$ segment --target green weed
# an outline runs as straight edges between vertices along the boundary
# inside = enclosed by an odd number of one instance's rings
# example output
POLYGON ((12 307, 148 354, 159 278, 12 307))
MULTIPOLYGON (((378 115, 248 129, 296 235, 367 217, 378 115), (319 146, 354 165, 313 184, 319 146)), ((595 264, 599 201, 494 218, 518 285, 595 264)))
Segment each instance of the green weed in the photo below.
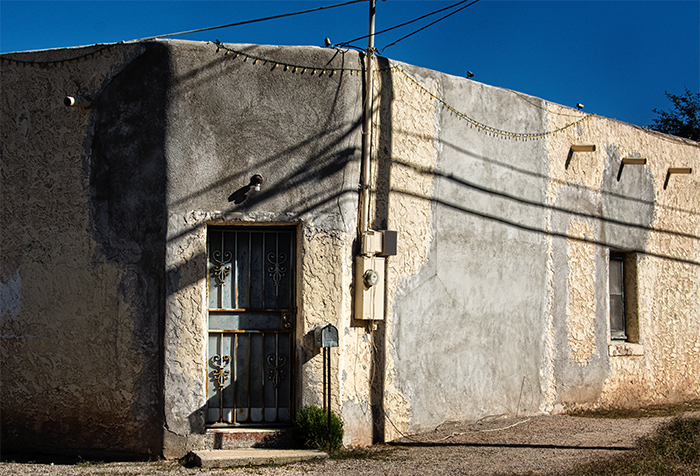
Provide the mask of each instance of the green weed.
POLYGON ((298 444, 306 448, 321 449, 332 451, 336 450, 342 447, 343 432, 343 423, 335 412, 331 412, 330 431, 330 443, 329 440, 329 428, 328 413, 317 406, 306 406, 297 415, 293 423, 292 433, 295 440, 298 444))

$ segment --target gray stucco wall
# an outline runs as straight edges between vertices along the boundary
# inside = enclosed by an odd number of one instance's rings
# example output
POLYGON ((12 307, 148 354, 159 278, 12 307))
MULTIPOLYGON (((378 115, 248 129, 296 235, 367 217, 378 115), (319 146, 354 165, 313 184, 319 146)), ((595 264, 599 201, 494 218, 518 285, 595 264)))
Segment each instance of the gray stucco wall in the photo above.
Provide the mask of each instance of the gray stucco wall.
POLYGON ((177 454, 203 444, 203 406, 206 401, 206 225, 244 223, 291 225, 298 229, 298 290, 297 348, 290 377, 296 382, 294 405, 320 403, 317 352, 305 336, 316 324, 330 322, 340 327, 348 312, 352 254, 356 223, 362 85, 359 62, 358 53, 337 54, 333 49, 238 46, 239 50, 273 61, 247 61, 221 52, 212 44, 167 41, 6 55, 3 62, 3 216, 2 307, 3 321, 3 438, 6 450, 19 449, 40 438, 50 450, 92 449, 177 454), (89 97, 94 102, 89 109, 67 108, 61 103, 66 95, 89 97), (260 193, 247 189, 251 175, 258 173, 266 179, 260 193), (300 65, 298 72, 283 65, 300 65), (348 70, 331 74, 331 68, 348 70))
MULTIPOLYGON (((168 201, 169 218, 167 252, 167 306, 165 324, 165 395, 166 453, 178 454, 202 444, 206 398, 206 314, 202 314, 202 303, 206 301, 206 226, 243 223, 294 225, 298 227, 299 252, 298 269, 308 268, 314 274, 343 269, 351 260, 350 251, 356 227, 362 83, 359 75, 302 72, 253 59, 264 58, 286 64, 354 68, 359 68, 358 54, 335 55, 335 51, 316 48, 287 48, 230 44, 234 50, 253 56, 249 59, 217 51, 216 46, 199 43, 169 42, 174 65, 167 117, 168 201), (310 243, 319 238, 346 243, 346 252, 337 256, 312 256, 310 243), (265 179, 259 193, 247 187, 253 174, 261 174, 265 179)), ((313 313, 304 299, 321 299, 341 303, 342 284, 334 290, 306 287, 300 279, 296 333, 299 345, 290 377, 296 382, 296 409, 305 403, 317 403, 316 377, 308 361, 318 353, 304 336, 310 331, 313 313)), ((339 317, 326 310, 319 317, 341 328, 339 317)))
POLYGON ((3 451, 21 450, 29 443, 55 451, 95 449, 176 455, 203 445, 206 368, 206 225, 244 223, 291 225, 297 227, 299 281, 296 355, 290 377, 296 382, 294 404, 319 403, 317 352, 305 336, 316 324, 330 322, 340 327, 348 305, 350 267, 356 221, 362 84, 360 75, 285 68, 284 64, 361 70, 358 53, 341 54, 323 49, 238 46, 239 51, 276 61, 271 63, 227 55, 211 44, 169 41, 8 55, 3 58, 3 202, 2 319, 2 411, 3 451), (89 109, 67 108, 61 103, 66 95, 89 97, 94 102, 89 109), (265 180, 260 193, 246 188, 253 174, 262 174, 265 180), (316 279, 329 271, 341 279, 333 288, 316 279))
MULTIPOLYGON (((543 359, 543 333, 546 305, 544 266, 532 266, 547 261, 544 225, 547 210, 542 205, 546 193, 547 169, 542 143, 494 139, 466 125, 444 110, 438 109, 436 142, 438 152, 432 201, 432 243, 425 267, 401 287, 395 303, 395 326, 391 340, 396 350, 396 367, 398 386, 411 403, 411 430, 432 428, 445 421, 474 420, 490 415, 536 412, 542 398, 539 382, 543 359)), ((462 79, 416 70, 416 74, 425 82, 424 75, 436 79, 438 94, 450 105, 490 124, 502 124, 506 130, 541 130, 544 124, 543 101, 462 79)))
POLYGON ((413 241, 415 250, 422 245, 413 235, 418 228, 428 247, 418 266, 407 268, 402 253, 389 259, 389 275, 396 276, 388 301, 385 405, 392 425, 385 425, 388 438, 399 436, 393 427, 409 431, 427 430, 447 421, 474 420, 492 415, 534 414, 580 407, 633 406, 697 398, 698 384, 691 370, 698 332, 690 327, 697 319, 697 239, 697 198, 693 198, 694 175, 671 191, 663 188, 667 168, 698 163, 698 144, 664 136, 606 118, 600 118, 518 93, 405 65, 392 66, 390 79, 382 79, 382 138, 378 160, 388 177, 379 177, 377 202, 388 210, 378 221, 400 230, 400 239, 413 241), (632 313, 636 334, 631 342, 611 341, 609 321, 608 261, 610 251, 624 251, 635 264, 626 277, 638 298, 632 313), (422 146, 433 158, 420 165, 409 163, 422 146), (622 157, 646 157, 646 164, 621 167, 622 157), (593 152, 570 153, 571 144, 595 145, 593 152), (414 199, 413 217, 394 204, 414 199), (414 215, 424 203, 431 213, 419 224, 414 215), (422 190, 409 189, 411 178, 431 184, 422 190), (661 356, 672 348, 679 359, 676 364, 661 356), (424 110, 423 117, 408 111, 424 110), (683 314, 681 329, 674 327, 683 314))
POLYGON ((2 451, 75 451, 94 450, 156 454, 162 453, 161 330, 164 309, 165 179, 163 111, 169 66, 167 58, 157 46, 109 46, 4 55, 2 63, 2 113, 1 252, 2 308, 0 312, 2 451), (65 107, 63 101, 66 95, 88 97, 95 101, 91 109, 65 107))

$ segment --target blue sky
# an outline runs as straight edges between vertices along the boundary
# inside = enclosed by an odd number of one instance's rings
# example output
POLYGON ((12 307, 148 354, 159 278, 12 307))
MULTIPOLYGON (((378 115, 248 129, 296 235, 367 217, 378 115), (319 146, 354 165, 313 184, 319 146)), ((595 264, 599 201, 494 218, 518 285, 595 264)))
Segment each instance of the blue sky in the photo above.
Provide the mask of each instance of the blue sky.
MULTIPOLYGON (((444 14, 376 37, 376 45, 383 56, 460 76, 472 71, 476 81, 516 90, 569 106, 583 103, 586 111, 644 126, 649 125, 655 116, 653 109, 670 109, 670 103, 664 96, 664 90, 681 95, 686 87, 695 92, 700 92, 700 0, 633 0, 481 0, 473 5, 429 28, 383 50, 385 46, 444 14)), ((0 0, 0 52, 8 52, 115 42, 219 25, 330 5, 344 0, 303 1, 277 0, 240 1, 136 0, 117 1, 0 0)), ((181 36, 176 38, 192 40, 289 45, 322 45, 326 36, 336 44, 367 34, 368 6, 365 2, 278 20, 181 36)), ((457 2, 451 1, 388 0, 377 2, 376 30, 387 28, 457 2)), ((364 49, 367 40, 359 40, 354 44, 364 49)))

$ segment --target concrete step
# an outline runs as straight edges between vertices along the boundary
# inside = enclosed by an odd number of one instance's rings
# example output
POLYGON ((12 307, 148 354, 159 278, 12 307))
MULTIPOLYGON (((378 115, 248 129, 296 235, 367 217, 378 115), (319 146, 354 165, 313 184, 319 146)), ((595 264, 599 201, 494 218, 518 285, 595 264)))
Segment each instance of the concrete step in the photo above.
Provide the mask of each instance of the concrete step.
POLYGON ((325 459, 329 458, 327 453, 315 450, 281 449, 249 448, 242 449, 224 450, 208 450, 196 451, 192 453, 192 463, 203 468, 224 468, 240 466, 274 464, 278 465, 294 463, 304 461, 325 459))
POLYGON ((224 427, 218 428, 214 427, 207 429, 205 436, 205 448, 208 450, 230 450, 248 448, 290 448, 294 447, 291 433, 291 428, 240 428, 224 427))

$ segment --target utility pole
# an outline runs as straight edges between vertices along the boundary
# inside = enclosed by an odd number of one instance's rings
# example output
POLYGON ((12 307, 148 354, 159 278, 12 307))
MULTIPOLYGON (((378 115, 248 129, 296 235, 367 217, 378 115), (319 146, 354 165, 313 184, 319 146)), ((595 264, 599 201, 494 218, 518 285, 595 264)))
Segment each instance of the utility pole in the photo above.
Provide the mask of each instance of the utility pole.
POLYGON ((371 178, 370 171, 371 139, 372 98, 373 94, 373 70, 375 20, 376 0, 370 0, 368 45, 365 56, 366 70, 364 113, 362 132, 362 191, 361 198, 362 204, 360 222, 360 234, 367 232, 369 229, 370 215, 370 182, 371 178))
POLYGON ((374 42, 375 24, 375 20, 376 0, 370 0, 369 23, 368 51, 374 51, 374 42))

